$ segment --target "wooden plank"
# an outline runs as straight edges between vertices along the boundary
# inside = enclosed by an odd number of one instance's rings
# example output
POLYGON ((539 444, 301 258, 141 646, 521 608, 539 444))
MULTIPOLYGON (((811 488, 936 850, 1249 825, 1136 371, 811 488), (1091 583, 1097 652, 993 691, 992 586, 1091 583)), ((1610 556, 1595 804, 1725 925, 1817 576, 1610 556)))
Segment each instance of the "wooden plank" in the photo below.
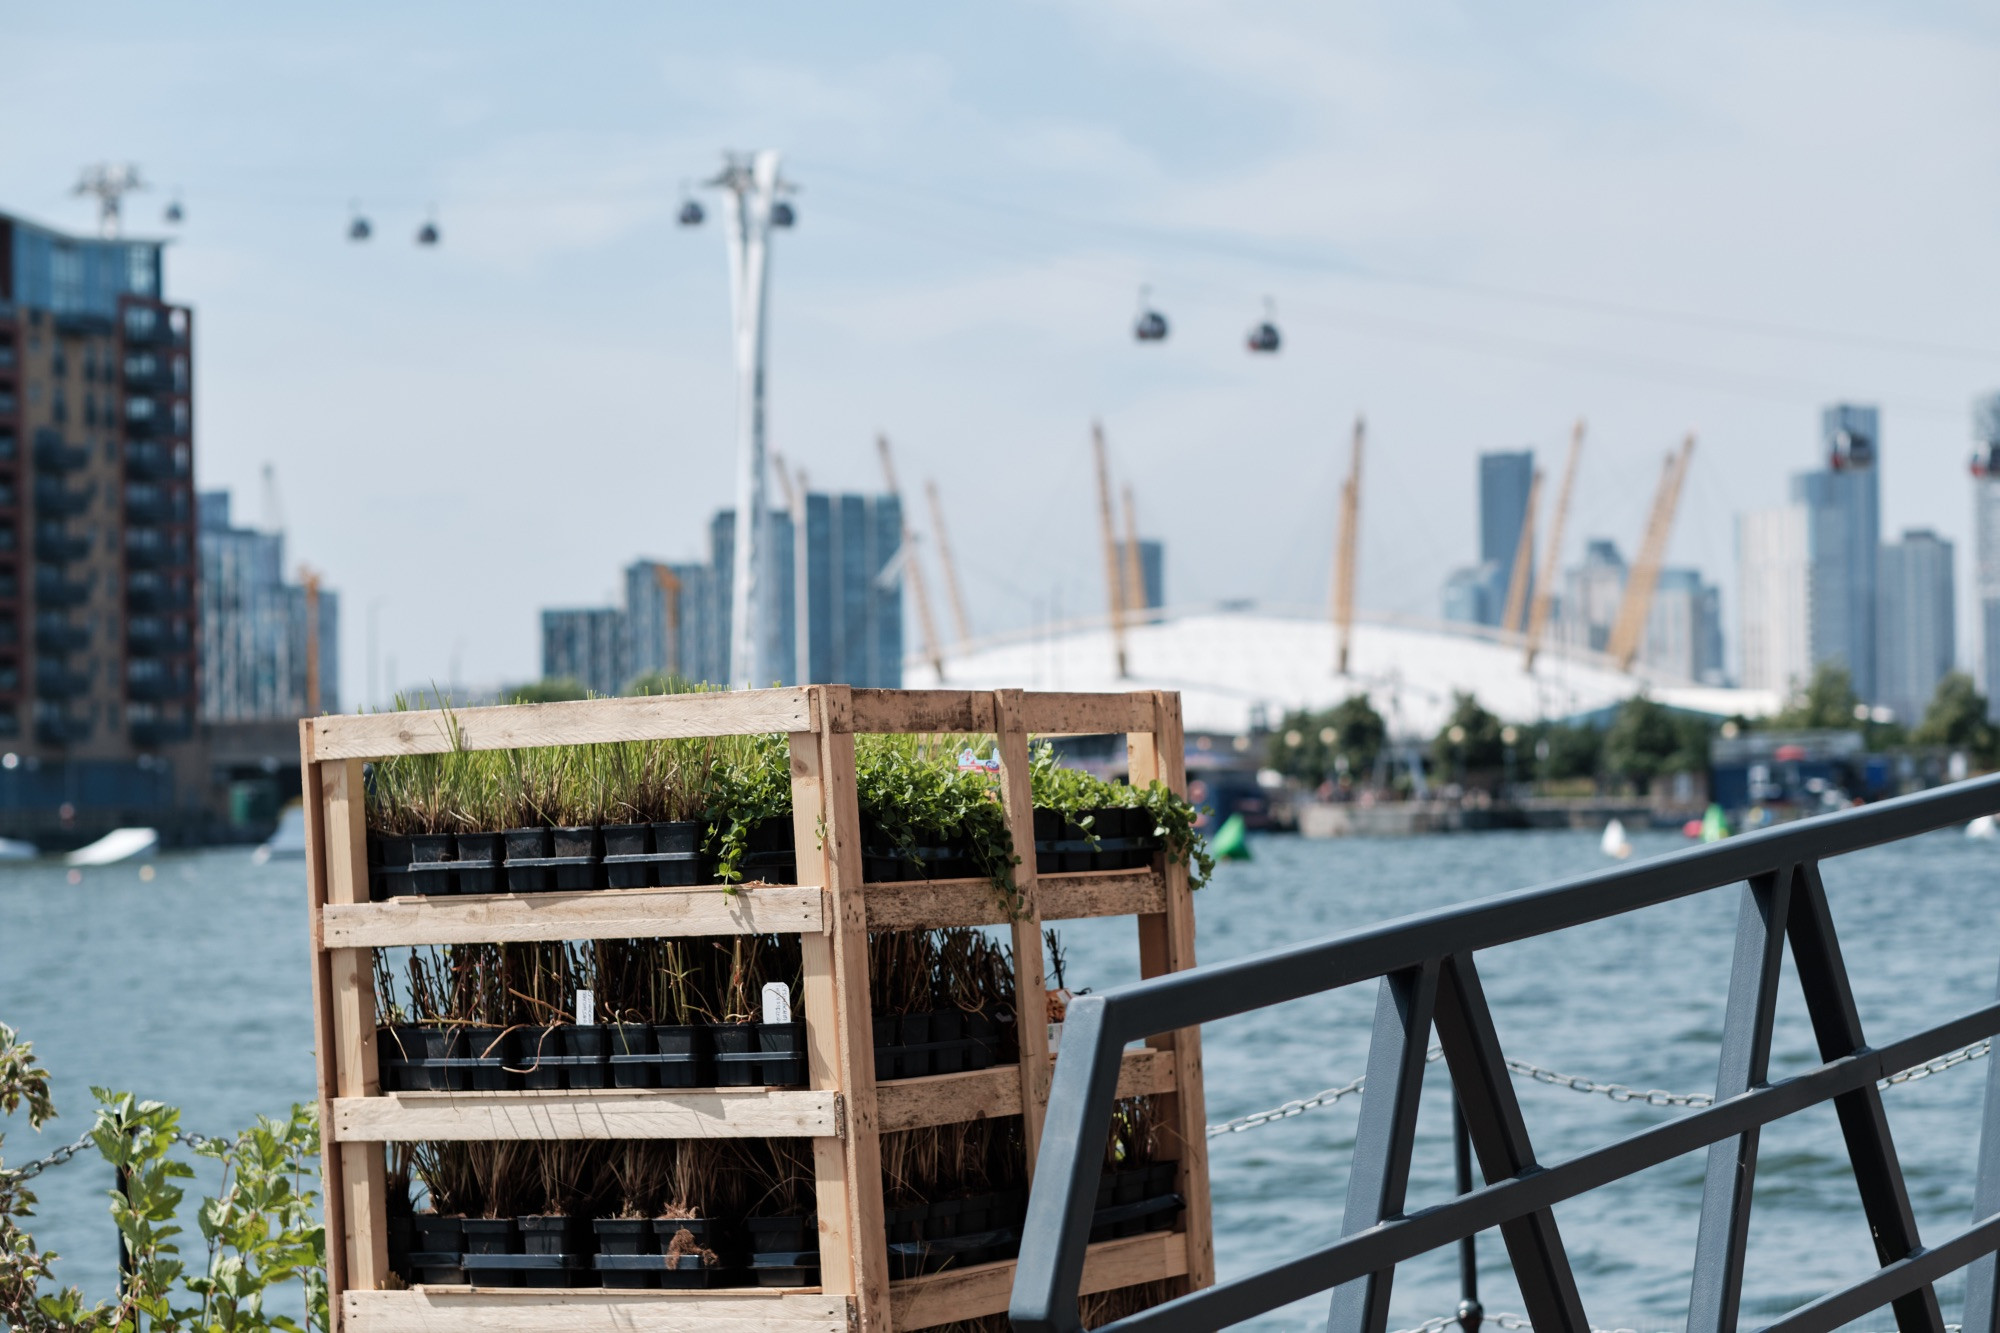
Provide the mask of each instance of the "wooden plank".
POLYGON ((419 1287, 404 1291, 348 1292, 341 1301, 347 1333, 517 1333, 528 1326, 546 1333, 754 1333, 767 1329, 788 1333, 848 1333, 848 1298, 807 1289, 780 1292, 753 1288, 694 1292, 587 1289, 548 1290, 458 1287, 419 1287))
MULTIPOLYGON (((878 1116, 880 1131, 887 1132, 1021 1114, 1021 1084, 1016 1067, 1009 1065, 980 1070, 887 1082, 877 1085, 878 1116)), ((1124 1052, 1116 1095, 1121 1098, 1164 1093, 1174 1090, 1174 1058, 1172 1052, 1144 1048, 1124 1052)))
MULTIPOLYGON (((833 940, 824 930, 802 935, 802 977, 801 1012, 806 1024, 809 1087, 837 1098, 841 1088, 839 1006, 833 940)), ((856 1274, 848 1216, 847 1154, 844 1142, 819 1136, 812 1144, 822 1290, 848 1296, 855 1290, 856 1274)), ((826 809, 818 734, 797 731, 788 737, 794 813, 794 839, 798 877, 823 884, 828 882, 826 848, 820 832, 826 809)))
MULTIPOLYGON (((897 1333, 1004 1312, 1008 1307, 1016 1264, 1010 1260, 922 1276, 892 1284, 891 1297, 894 1325, 897 1333)), ((1164 1231, 1101 1242, 1088 1247, 1079 1292, 1089 1294, 1185 1275, 1188 1271, 1185 1238, 1181 1233, 1164 1231)))
POLYGON ((830 903, 829 928, 833 954, 837 1022, 836 1063, 846 1117, 847 1248, 853 1263, 853 1300, 858 1333, 886 1333, 889 1327, 888 1275, 882 1177, 873 1057, 872 1016, 868 986, 868 942, 853 731, 836 731, 833 726, 852 716, 854 691, 843 685, 820 686, 822 724, 818 739, 825 811, 819 831, 830 903))
POLYGON ((1023 692, 1021 705, 1024 724, 1031 735, 1039 736, 1147 732, 1152 729, 1154 707, 1150 691, 1121 693, 1023 692))
POLYGON ((1020 690, 996 690, 993 700, 1001 773, 1001 795, 1016 850, 1026 849, 1013 871, 1021 902, 1010 923, 1014 959, 1021 1104, 1028 1175, 1032 1179, 1048 1098, 1050 1062, 1042 922, 1039 916, 1029 747, 1020 690))
POLYGON ((334 1137, 343 1142, 446 1140, 570 1140, 833 1136, 836 1130, 835 1094, 830 1091, 747 1088, 704 1090, 611 1089, 580 1091, 408 1092, 334 1100, 334 1137))
MULTIPOLYGON (((1008 919, 988 878, 870 884, 863 886, 870 930, 918 929, 1007 924, 1008 919)), ((1037 904, 1043 921, 1138 914, 1165 911, 1165 882, 1157 868, 1037 875, 1037 904)))
MULTIPOLYGON (((324 948, 322 911, 327 893, 327 851, 321 771, 312 753, 310 722, 300 721, 302 799, 305 827, 311 979, 319 1125, 331 1125, 333 1100, 338 1093, 337 1038, 333 1013, 332 959, 324 948)), ((339 1149, 332 1135, 322 1137, 322 1200, 326 1236, 341 1238, 347 1235, 339 1149)), ((329 1244, 325 1251, 329 1289, 336 1294, 346 1288, 347 1246, 343 1243, 329 1244)), ((339 1305, 332 1309, 333 1333, 339 1333, 339 1305)))
MULTIPOLYGON (((356 948, 328 949, 337 1098, 368 1098, 379 1092, 371 952, 356 948)), ((373 1290, 388 1280, 386 1162, 381 1146, 342 1143, 338 1179, 348 1286, 373 1290)), ((367 901, 363 766, 359 761, 318 759, 325 855, 327 905, 338 907, 367 901)))
MULTIPOLYGON (((1210 1206, 1204 1097, 1199 1028, 1188 1028, 1150 1038, 1147 1045, 1176 1053, 1177 1091, 1161 1098, 1168 1123, 1176 1130, 1165 1150, 1180 1161, 1177 1189, 1187 1204, 1181 1223, 1188 1238, 1187 1285, 1198 1288, 1213 1284, 1215 1274, 1210 1206)), ((1138 917, 1142 975, 1149 977, 1194 967, 1196 925, 1186 863, 1162 856, 1167 894, 1166 911, 1138 917)), ((1135 786, 1159 779, 1177 794, 1186 795, 1185 746, 1178 693, 1155 692, 1154 723, 1149 730, 1128 735, 1129 773, 1135 786)))
POLYGON ((979 691, 943 690, 910 691, 878 689, 854 689, 851 693, 851 710, 842 729, 860 733, 945 733, 986 734, 994 729, 992 695, 979 691))
POLYGON ((721 887, 625 889, 469 896, 410 896, 387 901, 324 908, 327 947, 369 948, 456 943, 819 932, 824 928, 823 896, 818 886, 759 886, 732 892, 721 887))
POLYGON ((456 749, 483 750, 810 730, 814 727, 807 688, 795 688, 655 696, 320 717, 311 719, 314 751, 320 759, 371 759, 399 755, 443 753, 456 749))

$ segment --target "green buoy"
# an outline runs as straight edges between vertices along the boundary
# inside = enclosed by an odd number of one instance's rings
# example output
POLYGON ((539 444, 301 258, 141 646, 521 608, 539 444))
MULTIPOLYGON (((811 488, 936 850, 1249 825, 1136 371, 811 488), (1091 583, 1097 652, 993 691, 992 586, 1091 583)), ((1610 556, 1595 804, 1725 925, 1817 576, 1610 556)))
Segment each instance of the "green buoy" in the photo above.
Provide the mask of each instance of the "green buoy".
POLYGON ((1218 829, 1210 844, 1210 853, 1219 860, 1248 860, 1251 854, 1247 844, 1246 827, 1240 814, 1232 813, 1218 829))
POLYGON ((1712 803, 1707 808, 1701 822, 1700 840, 1704 843, 1713 843, 1730 836, 1731 831, 1725 813, 1720 805, 1712 803))

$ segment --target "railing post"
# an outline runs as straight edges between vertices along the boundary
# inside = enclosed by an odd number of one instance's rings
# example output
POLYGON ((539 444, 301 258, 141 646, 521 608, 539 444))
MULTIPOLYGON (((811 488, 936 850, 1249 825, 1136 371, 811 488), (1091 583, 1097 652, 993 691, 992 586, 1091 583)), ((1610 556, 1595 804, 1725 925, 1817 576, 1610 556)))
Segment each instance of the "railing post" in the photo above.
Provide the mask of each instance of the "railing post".
MULTIPOLYGON (((1456 1319, 1464 1333, 1477 1333, 1483 1321, 1483 1308, 1478 1297, 1478 1265, 1475 1233, 1469 1233, 1459 1241, 1458 1250, 1461 1300, 1456 1310, 1456 1319)), ((1473 1187, 1471 1141, 1463 1104, 1454 1091, 1452 1106, 1456 1189, 1460 1196, 1470 1193, 1473 1187)))

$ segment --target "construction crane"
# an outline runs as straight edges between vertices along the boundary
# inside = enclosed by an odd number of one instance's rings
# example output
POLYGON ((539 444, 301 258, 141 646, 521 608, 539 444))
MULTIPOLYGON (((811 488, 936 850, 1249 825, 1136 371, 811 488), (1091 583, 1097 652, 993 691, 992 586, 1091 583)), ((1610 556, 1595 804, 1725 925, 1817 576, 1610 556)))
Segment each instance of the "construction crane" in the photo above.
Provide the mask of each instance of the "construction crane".
POLYGON ((1668 454, 1640 549, 1631 571, 1606 650, 1621 671, 1630 672, 1640 648, 1678 502, 1695 443, 1695 436, 1690 432, 1678 451, 1668 454))
POLYGON ((304 590, 306 630, 305 661, 305 711, 307 716, 318 716, 321 711, 321 690, 319 650, 320 634, 319 612, 320 590, 320 577, 317 571, 302 565, 299 572, 299 578, 304 590))
POLYGON ((1542 477, 1541 469, 1535 469, 1532 474, 1525 505, 1521 533, 1511 569, 1508 590, 1500 625, 1501 630, 1508 632, 1525 629, 1529 583, 1534 557, 1534 528, 1542 477))
POLYGON ((1342 487, 1340 503, 1340 530, 1336 544, 1332 596, 1337 648, 1336 673, 1344 677, 1349 672, 1357 553, 1359 498, 1365 437, 1365 419, 1358 415, 1353 430, 1349 474, 1342 487))
POLYGON ((972 637, 968 616, 949 541, 938 488, 934 479, 926 479, 927 497, 940 564, 959 646, 963 648, 971 642, 972 637))
POLYGON ((1532 671, 1549 618, 1558 570, 1564 528, 1585 433, 1585 422, 1580 418, 1574 426, 1562 481, 1552 517, 1539 578, 1535 587, 1525 633, 1524 670, 1532 671))
POLYGON ((1103 550, 1110 603, 1110 615, 1117 675, 1121 680, 1128 677, 1128 665, 1125 637, 1126 617, 1125 580, 1118 554, 1107 452, 1101 422, 1094 422, 1092 430, 1103 550))
POLYGON ((811 684, 810 643, 809 550, 807 539, 807 485, 803 468, 797 473, 796 484, 781 452, 773 448, 770 458, 779 483, 784 504, 793 524, 794 640, 794 684, 811 684))
POLYGON ((653 567, 657 585, 661 593, 666 634, 665 650, 674 675, 684 675, 686 667, 681 651, 680 632, 680 602, 682 583, 677 574, 666 563, 655 563, 653 567))
POLYGON ((1137 530, 1134 490, 1129 483, 1122 487, 1122 500, 1124 527, 1122 571, 1124 579, 1124 599, 1129 614, 1139 623, 1150 623, 1152 619, 1146 590, 1137 530))
POLYGON ((885 434, 878 434, 877 445, 889 493, 898 500, 898 511, 902 516, 900 561, 902 572, 917 606, 926 657, 932 665, 937 682, 941 685, 945 678, 940 642, 915 545, 915 539, 907 518, 907 508, 902 504, 889 441, 885 434))

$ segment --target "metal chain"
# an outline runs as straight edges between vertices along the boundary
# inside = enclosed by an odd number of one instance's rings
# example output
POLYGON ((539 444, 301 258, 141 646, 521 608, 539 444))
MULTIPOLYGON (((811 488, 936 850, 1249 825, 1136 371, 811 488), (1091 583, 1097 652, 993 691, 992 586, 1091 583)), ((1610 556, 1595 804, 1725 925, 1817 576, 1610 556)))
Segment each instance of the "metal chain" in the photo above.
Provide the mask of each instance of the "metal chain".
MULTIPOLYGON (((1531 1333, 1533 1326, 1525 1315, 1512 1312, 1495 1312, 1482 1315, 1482 1322, 1490 1323, 1509 1333, 1531 1333)), ((1459 1315, 1434 1317, 1411 1329, 1398 1330, 1397 1333, 1438 1333, 1460 1322, 1459 1315)), ((1605 1329, 1593 1325, 1590 1333, 1638 1333, 1638 1330, 1627 1328, 1605 1329)), ((1946 1324, 1946 1333, 1964 1333, 1961 1324, 1946 1324)))
MULTIPOLYGON (((0 1167, 0 1179, 18 1183, 35 1177, 52 1167, 65 1164, 94 1142, 94 1132, 86 1132, 74 1141, 59 1148, 45 1157, 31 1161, 19 1168, 0 1167)), ((172 1140, 197 1151, 213 1144, 224 1143, 233 1147, 241 1144, 243 1140, 240 1136, 233 1139, 209 1136, 187 1131, 173 1131, 172 1140)))
MULTIPOLYGON (((1700 1109, 1714 1105, 1712 1093, 1676 1093, 1659 1089, 1639 1090, 1624 1084, 1598 1082, 1581 1075, 1566 1074, 1521 1060, 1509 1059, 1504 1062, 1510 1071, 1535 1081, 1589 1095, 1602 1095, 1618 1103, 1638 1102, 1657 1107, 1700 1109)), ((1207 1126, 1207 1137, 1213 1138, 1250 1129, 1333 1104, 1366 1088, 1366 1075, 1350 1082, 1268 1110, 1207 1126)), ((1992 1054, 1991 1037, 1878 1080, 1878 1086, 1883 1089, 1919 1080, 1992 1054)), ((1441 1047, 1431 1047, 1425 1060, 1432 1063, 1442 1057, 1441 1047)), ((1597 1330, 1593 1333, 1632 1333, 1629 1330, 1597 1330)), ((1427 1327, 1400 1333, 1435 1333, 1427 1327)))

